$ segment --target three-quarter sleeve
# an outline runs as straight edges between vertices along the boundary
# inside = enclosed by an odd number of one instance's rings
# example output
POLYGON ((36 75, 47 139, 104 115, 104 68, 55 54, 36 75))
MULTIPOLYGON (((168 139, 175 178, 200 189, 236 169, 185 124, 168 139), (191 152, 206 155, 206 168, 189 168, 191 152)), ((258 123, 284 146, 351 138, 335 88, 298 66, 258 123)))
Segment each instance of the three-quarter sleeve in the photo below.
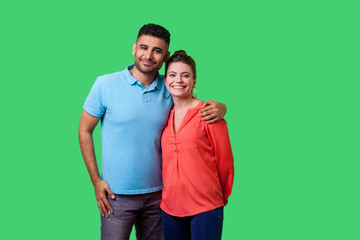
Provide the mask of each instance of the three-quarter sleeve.
POLYGON ((223 194, 224 204, 225 206, 228 201, 228 197, 230 196, 232 189, 234 177, 234 160, 231 147, 230 140, 228 132, 227 124, 225 120, 220 121, 212 124, 207 124, 207 132, 210 142, 212 148, 214 152, 219 174, 223 194))

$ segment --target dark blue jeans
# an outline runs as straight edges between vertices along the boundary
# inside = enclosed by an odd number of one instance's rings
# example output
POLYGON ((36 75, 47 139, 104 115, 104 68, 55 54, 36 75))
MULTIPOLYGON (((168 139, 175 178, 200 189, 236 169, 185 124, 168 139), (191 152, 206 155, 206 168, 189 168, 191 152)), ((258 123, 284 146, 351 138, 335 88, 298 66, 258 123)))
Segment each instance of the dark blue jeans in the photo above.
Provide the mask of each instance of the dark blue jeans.
POLYGON ((219 208, 198 214, 197 215, 186 217, 175 217, 168 214, 162 211, 162 221, 164 237, 165 240, 219 240, 221 239, 223 220, 223 207, 219 208))

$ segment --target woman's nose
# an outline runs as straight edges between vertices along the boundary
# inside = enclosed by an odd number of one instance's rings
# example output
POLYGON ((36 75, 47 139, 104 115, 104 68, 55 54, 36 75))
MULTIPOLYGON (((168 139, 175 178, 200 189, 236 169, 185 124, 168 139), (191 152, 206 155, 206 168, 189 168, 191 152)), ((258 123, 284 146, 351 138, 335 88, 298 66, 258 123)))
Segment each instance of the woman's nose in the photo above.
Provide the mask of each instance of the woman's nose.
POLYGON ((181 76, 177 76, 175 80, 177 82, 183 82, 182 77, 181 76))

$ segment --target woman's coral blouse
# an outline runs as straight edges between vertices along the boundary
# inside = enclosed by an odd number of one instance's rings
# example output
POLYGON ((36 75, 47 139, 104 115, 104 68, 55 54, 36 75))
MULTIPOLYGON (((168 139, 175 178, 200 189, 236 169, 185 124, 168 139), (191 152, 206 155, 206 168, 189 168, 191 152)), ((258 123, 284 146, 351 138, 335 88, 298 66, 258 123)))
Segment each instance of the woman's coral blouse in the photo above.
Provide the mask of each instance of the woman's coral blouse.
POLYGON ((233 157, 226 123, 225 119, 213 124, 208 124, 200 119, 199 112, 204 102, 200 102, 196 107, 188 110, 180 126, 174 135, 174 110, 172 110, 169 117, 168 124, 165 128, 161 139, 163 162, 163 168, 162 172, 164 187, 160 206, 162 210, 171 215, 180 217, 193 215, 220 207, 226 205, 232 189, 234 173, 233 157))

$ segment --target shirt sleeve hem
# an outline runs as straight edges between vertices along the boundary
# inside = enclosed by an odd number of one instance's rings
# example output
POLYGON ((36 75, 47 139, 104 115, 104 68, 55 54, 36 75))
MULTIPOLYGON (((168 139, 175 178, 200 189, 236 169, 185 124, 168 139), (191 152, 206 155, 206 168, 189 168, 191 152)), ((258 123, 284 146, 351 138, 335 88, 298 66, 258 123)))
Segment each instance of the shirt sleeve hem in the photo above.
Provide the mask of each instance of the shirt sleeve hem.
POLYGON ((103 114, 101 113, 99 113, 95 111, 92 109, 91 108, 91 107, 84 105, 83 108, 86 112, 95 117, 102 117, 103 114))

